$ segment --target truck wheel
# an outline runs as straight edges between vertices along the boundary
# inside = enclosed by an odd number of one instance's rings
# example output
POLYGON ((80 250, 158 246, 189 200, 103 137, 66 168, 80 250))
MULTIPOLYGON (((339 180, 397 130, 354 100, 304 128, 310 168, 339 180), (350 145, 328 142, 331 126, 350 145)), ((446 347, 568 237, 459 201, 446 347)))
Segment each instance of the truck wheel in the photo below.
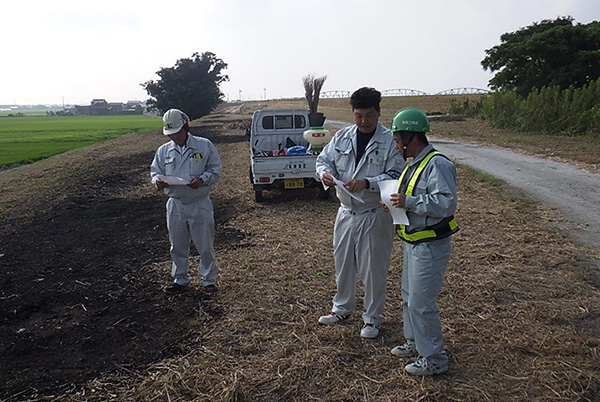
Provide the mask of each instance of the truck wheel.
POLYGON ((263 200, 263 195, 261 190, 255 190, 254 194, 255 192, 254 198, 256 202, 262 202, 263 200))
POLYGON ((330 197, 330 188, 329 188, 326 190, 324 189, 322 185, 321 184, 318 188, 319 195, 318 193, 319 199, 324 201, 329 199, 330 197))

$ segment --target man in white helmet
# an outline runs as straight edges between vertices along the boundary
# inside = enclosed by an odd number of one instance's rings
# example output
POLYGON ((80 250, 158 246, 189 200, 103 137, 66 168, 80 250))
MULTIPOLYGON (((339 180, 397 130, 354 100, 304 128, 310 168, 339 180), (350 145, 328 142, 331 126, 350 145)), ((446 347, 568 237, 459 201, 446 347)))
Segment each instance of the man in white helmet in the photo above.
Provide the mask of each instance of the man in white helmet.
POLYGON ((188 289, 191 279, 189 272, 189 259, 190 239, 192 240, 200 256, 200 281, 204 292, 210 295, 218 292, 216 285, 217 269, 213 244, 215 231, 213 205, 209 195, 220 176, 222 165, 216 149, 210 140, 192 135, 189 131, 189 117, 183 112, 177 109, 170 109, 163 116, 164 127, 162 132, 172 140, 158 148, 151 166, 151 179, 157 189, 162 190, 169 196, 167 203, 167 224, 171 246, 172 274, 174 281, 162 290, 167 294, 178 294, 188 289), (182 179, 183 184, 168 184, 169 178, 182 179))

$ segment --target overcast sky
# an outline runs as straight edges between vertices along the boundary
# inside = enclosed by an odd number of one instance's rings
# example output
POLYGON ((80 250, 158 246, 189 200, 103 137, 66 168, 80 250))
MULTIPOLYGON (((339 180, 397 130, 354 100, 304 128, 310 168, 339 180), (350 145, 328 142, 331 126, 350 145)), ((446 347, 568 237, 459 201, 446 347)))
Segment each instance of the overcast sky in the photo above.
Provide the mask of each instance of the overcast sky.
POLYGON ((220 87, 227 100, 293 97, 303 96, 302 78, 308 74, 329 76, 322 91, 339 90, 352 91, 362 86, 373 86, 381 91, 389 89, 414 89, 432 94, 452 88, 467 87, 486 88, 492 73, 483 70, 480 64, 486 50, 500 43, 500 35, 540 21, 569 15, 581 24, 600 19, 600 0, 245 0, 188 0, 152 1, 147 0, 57 1, 29 1, 11 1, 0 6, 0 51, 0 104, 88 104, 94 98, 103 98, 110 102, 124 102, 149 98, 139 83, 158 79, 156 72, 164 67, 173 67, 178 59, 191 57, 193 53, 213 52, 229 66, 224 72, 231 79, 220 87))

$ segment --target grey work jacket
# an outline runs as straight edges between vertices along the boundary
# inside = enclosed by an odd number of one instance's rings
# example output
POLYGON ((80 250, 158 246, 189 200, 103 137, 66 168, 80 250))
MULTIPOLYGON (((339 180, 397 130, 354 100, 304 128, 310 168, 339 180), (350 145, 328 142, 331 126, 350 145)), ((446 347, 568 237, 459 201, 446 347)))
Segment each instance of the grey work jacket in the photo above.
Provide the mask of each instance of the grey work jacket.
POLYGON ((159 175, 172 176, 178 177, 187 181, 195 177, 202 179, 204 184, 197 189, 184 185, 170 185, 164 189, 165 194, 186 204, 208 196, 210 192, 219 179, 222 167, 220 159, 216 149, 210 140, 192 135, 188 133, 185 152, 181 153, 174 141, 166 143, 159 147, 155 154, 151 167, 151 173, 152 183, 155 183, 159 175))
POLYGON ((358 164, 356 164, 357 129, 356 125, 349 126, 338 131, 319 155, 316 162, 316 169, 321 179, 325 173, 329 173, 345 183, 353 179, 368 179, 370 187, 357 194, 364 200, 364 204, 352 198, 345 192, 336 187, 336 191, 342 207, 358 212, 366 211, 375 207, 379 208, 380 195, 378 181, 394 179, 398 178, 406 163, 401 155, 395 150, 393 137, 391 133, 383 133, 387 129, 378 123, 375 133, 369 142, 358 164))

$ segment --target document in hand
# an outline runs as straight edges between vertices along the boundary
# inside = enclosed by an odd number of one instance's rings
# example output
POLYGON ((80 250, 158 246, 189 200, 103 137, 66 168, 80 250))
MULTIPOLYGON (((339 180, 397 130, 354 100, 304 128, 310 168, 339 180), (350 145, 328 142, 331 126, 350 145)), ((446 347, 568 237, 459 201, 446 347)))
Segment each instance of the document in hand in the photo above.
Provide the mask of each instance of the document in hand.
POLYGON ((385 180, 383 181, 379 181, 378 184, 380 188, 380 193, 381 199, 389 209, 393 219, 393 224, 399 224, 408 225, 409 221, 404 209, 393 206, 390 198, 391 194, 398 192, 398 180, 385 180))
POLYGON ((165 176, 161 175, 157 177, 166 182, 170 185, 185 185, 189 184, 189 181, 187 181, 181 178, 173 176, 165 176))
POLYGON ((344 182, 332 176, 333 180, 337 186, 347 193, 351 197, 362 203, 364 203, 364 201, 361 197, 356 194, 349 191, 348 190, 345 186, 344 188, 344 182))

